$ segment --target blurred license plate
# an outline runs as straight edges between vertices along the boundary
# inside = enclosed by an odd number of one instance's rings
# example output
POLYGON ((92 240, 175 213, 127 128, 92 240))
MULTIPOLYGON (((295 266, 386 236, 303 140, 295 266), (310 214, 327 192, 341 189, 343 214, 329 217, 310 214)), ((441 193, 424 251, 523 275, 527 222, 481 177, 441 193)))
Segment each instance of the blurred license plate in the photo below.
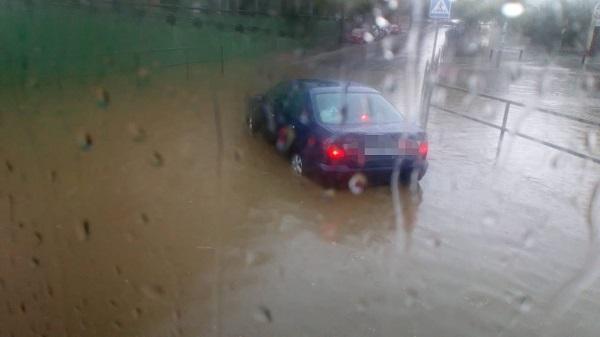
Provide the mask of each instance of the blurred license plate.
POLYGON ((399 155, 401 154, 401 150, 397 148, 376 147, 367 147, 369 148, 365 148, 365 155, 380 155, 378 156, 385 155, 392 156, 399 155))
POLYGON ((417 152, 418 150, 418 145, 416 141, 405 139, 399 139, 398 142, 398 148, 402 154, 413 154, 417 152))

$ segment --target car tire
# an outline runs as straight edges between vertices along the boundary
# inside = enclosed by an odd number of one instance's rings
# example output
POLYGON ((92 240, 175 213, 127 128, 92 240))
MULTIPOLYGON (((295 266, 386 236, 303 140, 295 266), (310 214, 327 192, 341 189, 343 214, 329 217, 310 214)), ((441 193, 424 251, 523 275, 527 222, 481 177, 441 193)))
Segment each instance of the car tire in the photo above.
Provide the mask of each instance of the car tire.
POLYGON ((349 178, 347 182, 347 187, 350 192, 355 195, 358 195, 364 193, 368 185, 368 179, 364 174, 360 173, 356 173, 349 178))
POLYGON ((254 115, 251 111, 246 118, 246 126, 249 132, 253 135, 257 133, 258 132, 258 128, 256 118, 252 115, 254 115))
POLYGON ((305 174, 305 165, 304 161, 302 157, 299 153, 295 152, 290 156, 290 163, 292 170, 296 175, 301 176, 305 174))

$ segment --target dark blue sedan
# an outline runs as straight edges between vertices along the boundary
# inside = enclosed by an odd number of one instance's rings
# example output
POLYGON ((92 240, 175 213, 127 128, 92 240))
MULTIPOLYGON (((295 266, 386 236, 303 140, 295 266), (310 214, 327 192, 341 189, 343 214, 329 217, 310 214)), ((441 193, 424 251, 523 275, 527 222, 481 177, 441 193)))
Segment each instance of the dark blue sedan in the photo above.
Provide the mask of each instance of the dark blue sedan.
POLYGON ((428 145, 425 132, 420 128, 408 122, 377 90, 355 83, 309 79, 282 82, 263 95, 256 96, 251 99, 246 117, 247 126, 252 133, 262 133, 276 148, 279 152, 289 157, 292 168, 297 174, 317 173, 331 181, 348 183, 350 188, 357 184, 366 185, 367 181, 383 178, 389 178, 394 170, 398 170, 401 181, 408 182, 412 179, 422 179, 427 169, 427 159, 428 145))

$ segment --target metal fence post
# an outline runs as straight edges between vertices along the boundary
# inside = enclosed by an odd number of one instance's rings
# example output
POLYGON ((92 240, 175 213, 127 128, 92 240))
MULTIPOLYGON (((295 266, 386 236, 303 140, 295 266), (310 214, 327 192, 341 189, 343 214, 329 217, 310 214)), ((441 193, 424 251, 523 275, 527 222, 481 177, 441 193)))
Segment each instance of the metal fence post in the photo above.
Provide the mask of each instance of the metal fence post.
POLYGON ((506 104, 504 112, 502 125, 500 134, 497 148, 496 159, 499 157, 501 151, 503 139, 505 134, 507 130, 507 121, 511 103, 510 102, 506 102, 506 104))
POLYGON ((221 69, 221 75, 224 75, 224 49, 222 44, 220 47, 220 53, 221 69))
POLYGON ((189 80, 190 78, 190 66, 188 54, 188 50, 186 49, 184 49, 184 53, 186 68, 186 79, 189 80))
POLYGON ((421 103, 420 107, 421 115, 422 117, 424 113, 424 106, 426 90, 426 84, 428 76, 430 66, 429 61, 427 61, 425 67, 422 85, 421 92, 421 103))
POLYGON ((427 129, 427 126, 430 112, 431 102, 432 97, 434 88, 435 88, 435 84, 430 82, 427 86, 425 101, 425 111, 423 121, 423 125, 422 125, 424 129, 427 129))
POLYGON ((500 49, 497 51, 496 62, 496 68, 498 68, 500 67, 501 61, 503 55, 503 51, 504 50, 500 49))
POLYGON ((433 63, 436 53, 437 43, 439 32, 439 22, 436 21, 435 31, 434 38, 432 53, 431 59, 433 63))
POLYGON ((134 71, 137 75, 138 70, 139 71, 141 64, 141 57, 138 51, 133 53, 134 63, 134 71))

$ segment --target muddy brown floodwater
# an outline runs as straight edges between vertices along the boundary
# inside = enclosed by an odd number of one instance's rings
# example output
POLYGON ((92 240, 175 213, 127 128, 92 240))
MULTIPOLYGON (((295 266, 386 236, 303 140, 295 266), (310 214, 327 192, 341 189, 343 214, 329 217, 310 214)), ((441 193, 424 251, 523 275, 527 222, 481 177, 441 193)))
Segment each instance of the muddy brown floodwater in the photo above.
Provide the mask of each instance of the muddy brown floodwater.
MULTIPOLYGON (((515 138, 499 163, 494 160, 498 132, 435 110, 429 120, 430 170, 419 186, 398 191, 399 206, 389 186, 374 187, 357 197, 346 191, 326 190, 311 180, 293 175, 286 161, 258 137, 251 137, 242 126, 246 98, 283 78, 296 76, 349 77, 382 88, 391 69, 401 71, 402 60, 389 69, 375 62, 355 63, 351 72, 325 60, 296 64, 280 59, 227 65, 224 78, 210 65, 194 65, 189 81, 183 68, 145 69, 143 84, 128 75, 113 75, 101 81, 82 80, 1 93, 0 122, 0 222, 0 336, 545 336, 596 336, 600 328, 600 285, 585 263, 590 244, 589 219, 597 220, 597 211, 587 218, 592 188, 599 177, 597 165, 515 138), (567 293, 569 300, 556 301, 565 285, 577 275, 587 275, 585 285, 567 293)), ((404 87, 410 78, 385 94, 400 106, 411 106, 404 87)), ((343 60, 358 58, 353 49, 343 60)))

